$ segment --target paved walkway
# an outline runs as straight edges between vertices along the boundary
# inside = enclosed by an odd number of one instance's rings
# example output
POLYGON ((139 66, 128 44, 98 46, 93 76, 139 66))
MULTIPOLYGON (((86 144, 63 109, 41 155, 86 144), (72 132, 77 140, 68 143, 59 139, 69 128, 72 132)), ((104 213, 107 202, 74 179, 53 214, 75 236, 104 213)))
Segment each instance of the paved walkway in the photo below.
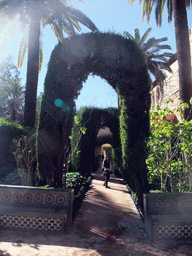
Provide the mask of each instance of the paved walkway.
POLYGON ((74 221, 73 226, 69 233, 65 234, 35 233, 28 231, 16 231, 0 230, 0 255, 13 256, 28 256, 32 255, 37 256, 41 255, 46 256, 52 255, 59 256, 130 256, 135 255, 139 256, 144 255, 153 256, 167 256, 171 255, 182 256, 191 255, 192 247, 190 244, 177 246, 169 244, 167 248, 157 245, 151 245, 148 237, 145 232, 142 220, 137 210, 133 201, 121 179, 112 177, 109 183, 110 188, 104 188, 103 183, 104 178, 100 173, 96 173, 92 182, 91 188, 87 193, 82 205, 74 221))

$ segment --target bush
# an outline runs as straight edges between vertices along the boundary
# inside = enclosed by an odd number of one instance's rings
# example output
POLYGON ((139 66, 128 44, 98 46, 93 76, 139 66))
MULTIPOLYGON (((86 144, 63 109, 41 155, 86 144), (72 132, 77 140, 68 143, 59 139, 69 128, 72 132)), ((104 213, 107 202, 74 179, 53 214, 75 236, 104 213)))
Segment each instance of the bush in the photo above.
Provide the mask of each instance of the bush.
MULTIPOLYGON (((160 190, 164 192, 188 192, 192 191, 192 175, 191 171, 192 163, 192 138, 191 134, 192 128, 192 120, 188 121, 182 119, 179 123, 175 123, 169 119, 169 115, 176 115, 176 111, 181 114, 180 110, 171 111, 167 105, 163 110, 158 108, 152 111, 151 112, 151 132, 148 143, 148 157, 146 161, 149 172, 148 175, 150 186, 150 190, 160 190)), ((167 104, 170 102, 168 100, 167 104)))
POLYGON ((90 183, 91 185, 91 180, 92 180, 91 176, 87 178, 83 177, 80 173, 76 172, 66 173, 66 188, 74 188, 74 193, 73 210, 73 219, 74 219, 76 214, 80 207, 84 197, 86 193, 89 188, 90 183))
POLYGON ((66 173, 66 188, 74 188, 74 199, 77 196, 84 196, 84 195, 88 189, 91 182, 91 177, 85 178, 87 177, 83 177, 80 173, 76 172, 66 173))

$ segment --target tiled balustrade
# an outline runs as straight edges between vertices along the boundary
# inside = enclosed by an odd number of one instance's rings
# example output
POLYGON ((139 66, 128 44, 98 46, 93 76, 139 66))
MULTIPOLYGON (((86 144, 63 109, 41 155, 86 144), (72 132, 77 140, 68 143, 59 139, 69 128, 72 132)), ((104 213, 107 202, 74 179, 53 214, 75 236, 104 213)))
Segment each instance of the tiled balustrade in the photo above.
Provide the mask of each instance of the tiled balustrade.
POLYGON ((187 238, 192 237, 192 193, 152 193, 148 194, 144 194, 144 213, 145 227, 149 235, 152 239, 165 238, 187 238))
POLYGON ((32 187, 22 186, 18 186, 0 185, 0 226, 4 227, 17 228, 23 228, 39 230, 66 231, 72 224, 73 191, 73 189, 65 189, 43 188, 32 187))

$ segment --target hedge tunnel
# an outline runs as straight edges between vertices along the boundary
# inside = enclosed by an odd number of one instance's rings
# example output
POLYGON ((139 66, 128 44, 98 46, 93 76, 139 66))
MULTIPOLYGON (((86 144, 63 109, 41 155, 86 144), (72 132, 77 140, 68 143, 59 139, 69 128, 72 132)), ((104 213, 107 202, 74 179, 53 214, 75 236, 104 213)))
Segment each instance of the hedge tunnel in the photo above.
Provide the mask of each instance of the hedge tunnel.
MULTIPOLYGON (((94 170, 95 150, 96 145, 101 146, 99 141, 98 142, 97 137, 98 133, 101 128, 108 127, 112 133, 110 140, 111 145, 113 146, 114 150, 119 149, 120 145, 119 126, 119 113, 118 109, 112 108, 108 108, 104 109, 84 107, 78 111, 76 116, 80 122, 74 124, 72 130, 72 137, 71 141, 72 151, 73 152, 77 144, 79 137, 81 127, 84 127, 86 129, 86 133, 81 135, 81 139, 78 146, 78 151, 74 155, 72 159, 72 164, 73 170, 80 172, 83 176, 89 175, 94 170)), ((110 142, 108 138, 106 138, 106 142, 110 142)))
POLYGON ((116 34, 95 32, 78 35, 66 39, 61 43, 58 44, 52 52, 49 63, 44 85, 44 91, 38 129, 38 141, 37 145, 38 159, 38 166, 41 177, 46 177, 48 183, 52 183, 53 187, 62 187, 62 166, 66 159, 68 152, 69 138, 72 129, 75 110, 75 100, 79 94, 83 84, 90 73, 99 76, 104 79, 117 91, 120 111, 119 122, 122 153, 123 177, 133 191, 137 193, 141 206, 142 204, 142 193, 148 192, 147 171, 145 161, 147 152, 146 149, 146 143, 149 133, 150 84, 148 74, 143 55, 137 45, 132 41, 116 34))

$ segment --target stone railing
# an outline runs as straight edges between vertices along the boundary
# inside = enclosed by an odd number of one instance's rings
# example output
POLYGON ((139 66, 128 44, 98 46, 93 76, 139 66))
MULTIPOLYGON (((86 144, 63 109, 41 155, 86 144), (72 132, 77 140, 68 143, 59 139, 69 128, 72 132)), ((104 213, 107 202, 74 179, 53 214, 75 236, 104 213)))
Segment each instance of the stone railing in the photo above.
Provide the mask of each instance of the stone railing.
POLYGON ((165 238, 187 238, 192 237, 192 193, 152 193, 148 194, 144 194, 144 213, 145 227, 147 232, 152 239, 165 238))
POLYGON ((72 224, 73 191, 73 189, 65 189, 43 188, 20 186, 0 185, 0 226, 7 228, 16 228, 21 229, 23 228, 37 230, 44 230, 61 231, 65 232, 72 224))

